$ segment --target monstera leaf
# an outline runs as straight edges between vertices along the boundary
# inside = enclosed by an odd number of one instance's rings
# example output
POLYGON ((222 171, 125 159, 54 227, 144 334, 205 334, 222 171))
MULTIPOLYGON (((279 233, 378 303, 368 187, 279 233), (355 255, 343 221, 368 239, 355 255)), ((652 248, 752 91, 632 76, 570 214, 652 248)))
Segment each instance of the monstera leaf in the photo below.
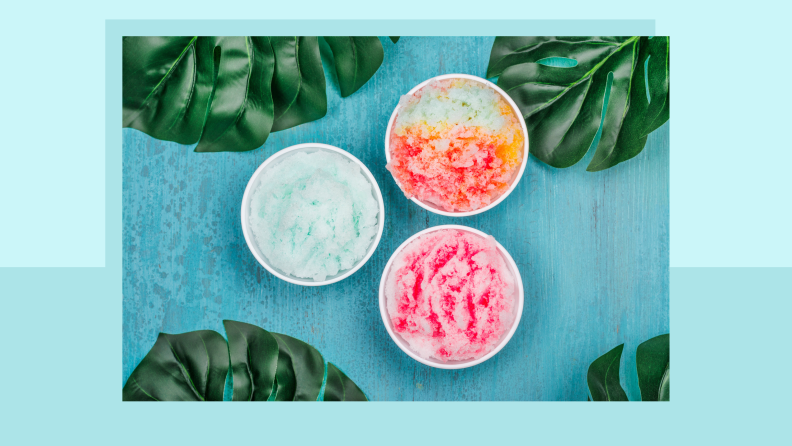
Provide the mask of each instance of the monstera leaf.
POLYGON ((636 351, 636 365, 642 400, 647 401, 668 401, 670 389, 670 336, 666 334, 651 339, 639 345, 636 351))
POLYGON ((226 320, 224 324, 228 342, 216 331, 206 330, 176 335, 160 334, 154 346, 129 377, 122 394, 125 401, 223 401, 226 378, 230 368, 232 385, 231 401, 367 401, 365 394, 331 362, 325 367, 324 358, 315 348, 299 340, 282 334, 272 333, 254 325, 226 320), (326 380, 324 394, 322 387, 326 380))
POLYGON ((232 401, 258 401, 267 400, 272 393, 278 364, 278 343, 270 333, 254 325, 226 320, 223 324, 228 338, 228 349, 233 380, 232 401))
POLYGON ((366 401, 367 399, 365 395, 359 387, 332 363, 328 363, 327 374, 327 378, 324 396, 324 401, 366 401))
POLYGON ((335 65, 342 97, 347 97, 364 85, 376 73, 384 58, 384 53, 382 45, 377 37, 324 37, 331 50, 335 60, 335 65))
POLYGON ((275 120, 272 127, 273 132, 289 128, 324 117, 327 110, 327 104, 325 79, 320 56, 318 41, 317 37, 272 37, 272 44, 276 61, 274 78, 272 84, 272 94, 275 101, 275 120))
POLYGON ((225 381, 229 366, 226 342, 219 333, 209 330, 203 330, 175 335, 160 333, 155 344, 128 379, 123 389, 123 400, 128 401, 222 401, 225 381))
POLYGON ((572 166, 583 158, 600 130, 601 134, 593 159, 587 167, 587 171, 600 171, 614 166, 635 156, 643 150, 648 135, 669 119, 669 37, 497 37, 493 45, 487 72, 488 77, 499 76, 497 84, 506 91, 519 107, 528 127, 531 153, 540 160, 554 167, 562 168, 572 166), (577 63, 572 66, 549 66, 548 59, 568 58, 577 63))
MULTIPOLYGON (((198 143, 195 150, 199 152, 246 151, 262 146, 271 132, 282 130, 322 118, 327 112, 326 84, 317 37, 124 37, 123 45, 123 126, 138 129, 156 138, 186 144, 198 143)), ((333 52, 342 96, 346 97, 358 90, 373 76, 383 61, 383 49, 378 37, 325 37, 333 52)))
POLYGON ((591 395, 595 401, 627 401, 628 399, 624 390, 620 385, 619 370, 621 356, 623 348, 623 343, 596 360, 590 365, 587 378, 591 395))
MULTIPOLYGON (((670 401, 670 338, 668 334, 664 334, 651 339, 639 345, 636 351, 636 366, 642 401, 670 401)), ((592 401, 629 401, 620 383, 619 367, 623 348, 623 343, 594 361, 588 369, 587 381, 592 401)))

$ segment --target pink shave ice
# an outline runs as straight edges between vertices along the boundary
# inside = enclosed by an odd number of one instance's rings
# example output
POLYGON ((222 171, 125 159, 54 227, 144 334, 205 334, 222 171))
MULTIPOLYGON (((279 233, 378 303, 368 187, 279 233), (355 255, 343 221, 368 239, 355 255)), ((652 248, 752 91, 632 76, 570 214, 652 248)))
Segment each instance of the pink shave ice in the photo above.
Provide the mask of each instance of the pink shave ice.
POLYGON ((443 361, 477 359, 492 351, 513 323, 516 288, 514 276, 498 251, 494 238, 490 236, 484 238, 471 233, 452 229, 444 229, 426 234, 412 241, 398 254, 391 267, 385 286, 387 309, 395 331, 408 342, 412 350, 425 359, 432 358, 443 361))

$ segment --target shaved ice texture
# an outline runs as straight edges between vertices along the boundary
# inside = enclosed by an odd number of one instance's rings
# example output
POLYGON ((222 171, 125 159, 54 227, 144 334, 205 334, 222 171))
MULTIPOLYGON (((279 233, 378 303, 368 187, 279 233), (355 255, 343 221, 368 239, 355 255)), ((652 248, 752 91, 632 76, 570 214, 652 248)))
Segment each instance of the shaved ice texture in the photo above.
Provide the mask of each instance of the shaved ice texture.
POLYGON ((432 82, 411 95, 406 95, 401 98, 389 142, 391 160, 386 167, 409 199, 415 197, 447 211, 470 211, 486 207, 507 191, 521 165, 525 142, 519 117, 499 93, 484 84, 466 79, 449 79, 432 82))
POLYGON ((292 276, 320 281, 350 268, 364 256, 377 232, 378 205, 372 193, 372 186, 356 164, 335 153, 319 151, 311 153, 298 152, 288 156, 265 172, 259 184, 252 193, 249 224, 258 247, 273 266, 292 276))
POLYGON ((516 290, 514 277, 497 249, 496 241, 490 236, 483 238, 467 232, 445 229, 426 234, 414 240, 399 253, 393 263, 385 284, 387 310, 395 331, 408 342, 412 350, 425 359, 433 358, 443 361, 477 359, 492 351, 513 323, 516 290))

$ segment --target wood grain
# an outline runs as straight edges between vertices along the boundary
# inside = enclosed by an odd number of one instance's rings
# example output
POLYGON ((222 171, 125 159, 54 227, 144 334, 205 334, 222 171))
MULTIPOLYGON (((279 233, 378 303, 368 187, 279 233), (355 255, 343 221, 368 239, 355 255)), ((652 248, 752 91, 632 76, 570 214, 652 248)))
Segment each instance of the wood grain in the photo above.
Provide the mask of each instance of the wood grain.
POLYGON ((637 158, 600 173, 584 172, 593 152, 576 165, 559 171, 532 158, 516 191, 492 211, 459 220, 428 213, 405 198, 385 168, 384 143, 385 126, 401 95, 428 77, 454 72, 485 76, 492 37, 434 38, 404 37, 395 45, 384 37, 385 60, 379 72, 359 91, 342 101, 332 69, 328 71, 328 115, 321 120, 273 134, 264 147, 248 153, 198 154, 189 146, 155 140, 136 130, 123 129, 123 382, 153 344, 159 332, 178 333, 200 329, 223 331, 221 319, 244 321, 308 341, 352 378, 372 400, 586 400, 585 373, 591 361, 624 341, 623 383, 631 400, 639 398, 634 359, 638 343, 669 330, 669 124, 650 135, 646 148, 637 158), (440 224, 463 224, 493 235, 515 258, 526 286, 526 303, 520 327, 508 345, 492 359, 468 370, 448 371, 423 366, 400 351, 385 332, 379 313, 376 293, 383 267, 396 247, 417 231, 440 224), (321 142, 344 148, 364 162, 377 179, 385 199, 386 225, 380 245, 368 263, 350 278, 327 287, 310 288, 284 283, 259 266, 247 248, 240 227, 240 201, 249 177, 268 156, 285 147, 304 142, 321 142))

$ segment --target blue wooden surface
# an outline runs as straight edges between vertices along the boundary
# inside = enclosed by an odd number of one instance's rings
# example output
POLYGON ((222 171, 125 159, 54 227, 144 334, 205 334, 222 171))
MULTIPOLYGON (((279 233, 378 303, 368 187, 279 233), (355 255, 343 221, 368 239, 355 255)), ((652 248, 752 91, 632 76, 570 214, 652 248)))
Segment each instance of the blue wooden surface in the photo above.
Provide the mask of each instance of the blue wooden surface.
POLYGON ((649 136, 645 150, 637 158, 600 173, 584 172, 592 153, 572 168, 557 170, 531 158, 518 188, 495 209, 472 217, 457 219, 429 214, 405 198, 386 170, 383 143, 386 123, 401 94, 429 77, 453 72, 485 76, 492 37, 436 38, 402 38, 395 46, 384 38, 385 60, 379 71, 359 92, 341 100, 335 78, 328 76, 328 114, 324 119, 271 135, 264 147, 247 153, 197 154, 188 146, 156 140, 136 130, 123 129, 123 383, 153 344, 159 332, 177 333, 209 328, 223 333, 221 319, 245 321, 304 340, 317 347, 327 360, 339 365, 373 400, 586 400, 585 376, 589 363, 619 343, 626 342, 622 381, 631 399, 639 399, 634 359, 635 348, 640 342, 669 330, 669 124, 649 136), (396 247, 415 232, 431 226, 454 223, 470 226, 491 234, 514 256, 524 281, 526 303, 520 326, 509 344, 491 360, 469 369, 453 371, 435 369, 419 364, 397 349, 382 325, 377 302, 377 290, 383 267, 396 247), (321 142, 344 148, 365 163, 379 182, 385 201, 386 225, 379 247, 366 265, 349 278, 330 286, 311 288, 284 283, 260 267, 247 248, 240 227, 240 203, 248 178, 269 155, 288 146, 306 142, 321 142))

